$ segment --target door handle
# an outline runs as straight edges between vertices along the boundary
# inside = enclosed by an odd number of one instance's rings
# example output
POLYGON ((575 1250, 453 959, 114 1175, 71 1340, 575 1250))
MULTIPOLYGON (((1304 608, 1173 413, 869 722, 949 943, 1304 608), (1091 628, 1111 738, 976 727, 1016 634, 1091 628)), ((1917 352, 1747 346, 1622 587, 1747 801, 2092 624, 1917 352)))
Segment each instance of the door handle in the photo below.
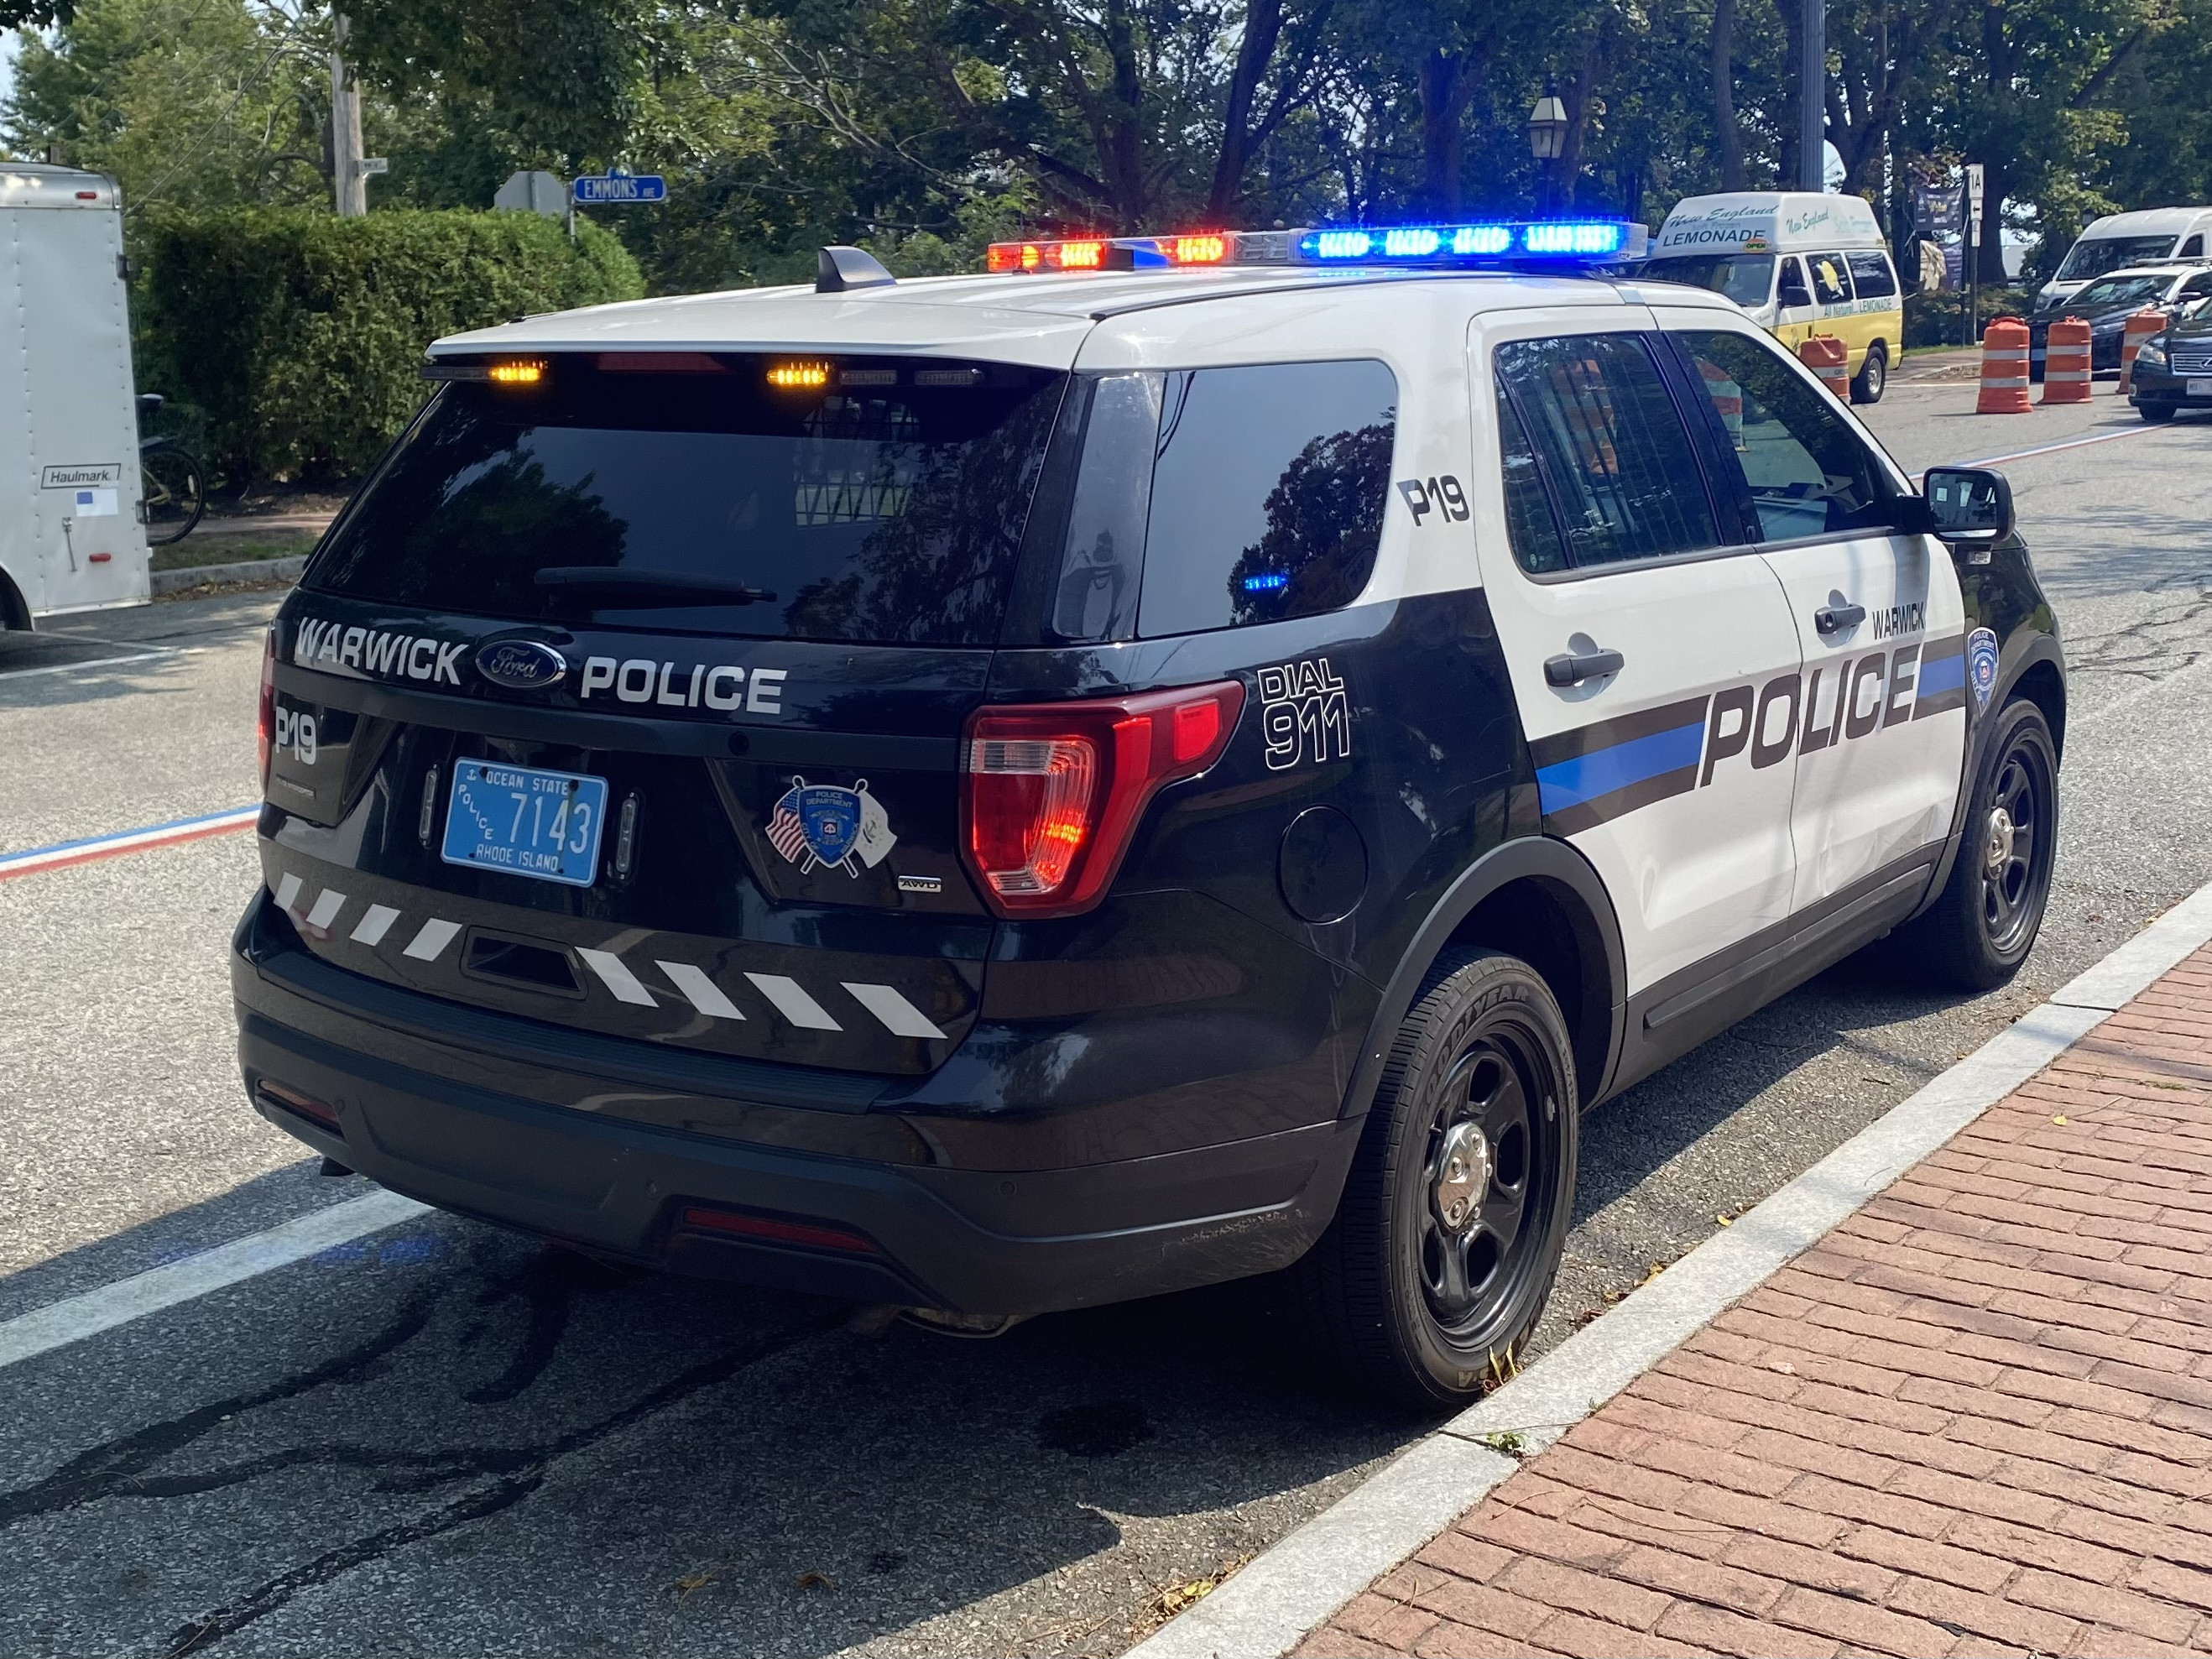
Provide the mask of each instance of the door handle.
POLYGON ((1561 688, 1572 687, 1589 679, 1617 673, 1625 666, 1625 657, 1618 650, 1601 649, 1586 653, 1558 654, 1545 659, 1544 671, 1547 684, 1561 688))
POLYGON ((1822 606, 1815 611, 1814 617, 1816 631, 1824 637, 1855 627, 1866 619, 1867 612, 1864 606, 1854 604, 1839 606, 1822 606))

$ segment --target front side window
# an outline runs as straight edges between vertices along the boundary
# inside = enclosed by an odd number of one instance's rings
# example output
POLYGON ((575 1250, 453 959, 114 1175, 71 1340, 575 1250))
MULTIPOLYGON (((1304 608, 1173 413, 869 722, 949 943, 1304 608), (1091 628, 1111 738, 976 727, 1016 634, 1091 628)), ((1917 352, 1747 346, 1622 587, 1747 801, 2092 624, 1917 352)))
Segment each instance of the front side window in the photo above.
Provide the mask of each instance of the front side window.
POLYGON ((1898 293, 1898 286, 1887 253, 1878 251, 1849 253, 1845 259, 1856 295, 1862 299, 1886 297, 1898 293))
POLYGON ((1159 396, 1136 629, 1146 638, 1310 616, 1346 605, 1364 588, 1376 555, 1389 492, 1397 401, 1396 377, 1382 362, 1362 360, 1174 371, 1158 377, 1159 396))
POLYGON ((1765 305, 1771 291, 1776 258, 1771 254, 1711 254, 1662 258, 1649 261, 1639 273, 1643 277, 1707 289, 1750 309, 1765 305))
POLYGON ((1810 306, 1813 302, 1812 292, 1807 283, 1801 261, 1795 256, 1789 256, 1783 260, 1777 289, 1777 303, 1784 307, 1810 306))
POLYGON ((1726 453, 1734 457, 1755 515, 1759 539, 1772 542, 1886 526, 1890 520, 1889 488, 1871 453, 1843 419, 1828 394, 1803 380, 1784 358, 1761 340, 1728 331, 1686 331, 1675 335, 1729 440, 1726 453))
MULTIPOLYGON (((1558 532, 1573 565, 1579 567, 1671 556, 1712 547, 1718 537, 1692 442, 1646 340, 1636 334, 1610 333, 1513 342, 1498 346, 1493 362, 1504 400, 1511 406, 1557 514, 1558 532)), ((1540 557, 1541 539, 1532 539, 1524 562, 1540 557)), ((1508 450, 1509 506, 1516 479, 1508 450)))
POLYGON ((1816 253, 1807 257, 1815 297, 1819 303, 1826 305, 1849 302, 1852 296, 1843 257, 1834 253, 1816 253))

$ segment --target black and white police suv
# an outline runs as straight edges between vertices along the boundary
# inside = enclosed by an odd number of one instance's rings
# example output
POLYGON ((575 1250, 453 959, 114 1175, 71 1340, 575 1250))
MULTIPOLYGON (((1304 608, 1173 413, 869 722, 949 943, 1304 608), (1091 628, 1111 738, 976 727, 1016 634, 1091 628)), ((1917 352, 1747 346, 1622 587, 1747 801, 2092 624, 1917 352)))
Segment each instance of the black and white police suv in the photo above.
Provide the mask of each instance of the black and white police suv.
POLYGON ((1910 925, 1912 961, 1959 987, 2004 981, 2035 939, 2051 876, 2065 687, 2058 641, 1997 473, 1936 470, 1918 492, 1844 408, 1724 298, 1577 271, 1632 245, 1632 227, 1582 222, 1030 242, 993 250, 991 275, 897 283, 853 250, 825 250, 817 285, 652 301, 528 319, 435 343, 428 402, 328 534, 274 623, 262 696, 264 886, 238 929, 233 967, 245 1085, 270 1121, 389 1188, 607 1257, 986 1322, 1292 1268, 1321 1333, 1376 1391, 1439 1404, 1465 1398, 1526 1338, 1552 1285, 1572 1205, 1579 1115, 1857 947, 1910 925))

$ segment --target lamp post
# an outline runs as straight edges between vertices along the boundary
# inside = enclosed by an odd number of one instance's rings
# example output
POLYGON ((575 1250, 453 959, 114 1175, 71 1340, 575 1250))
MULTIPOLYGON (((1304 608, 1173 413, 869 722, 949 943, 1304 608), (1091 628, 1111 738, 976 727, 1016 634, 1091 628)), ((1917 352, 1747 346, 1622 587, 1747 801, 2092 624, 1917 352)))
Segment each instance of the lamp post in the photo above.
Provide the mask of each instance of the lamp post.
POLYGON ((1534 104, 1527 125, 1532 155, 1540 162, 1540 211, 1549 211, 1552 188, 1550 164, 1563 155, 1570 124, 1563 100, 1550 89, 1534 104))

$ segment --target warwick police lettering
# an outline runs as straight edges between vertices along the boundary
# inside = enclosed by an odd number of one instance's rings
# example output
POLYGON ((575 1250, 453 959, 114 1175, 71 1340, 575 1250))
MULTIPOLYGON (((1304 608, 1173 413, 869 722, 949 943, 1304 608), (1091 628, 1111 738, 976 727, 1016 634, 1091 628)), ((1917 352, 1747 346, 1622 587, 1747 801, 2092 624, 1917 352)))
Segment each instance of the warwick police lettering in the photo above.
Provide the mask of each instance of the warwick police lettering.
POLYGON ((293 663, 350 672, 460 684, 457 664, 468 641, 447 642, 432 638, 339 624, 303 617, 297 626, 292 653, 293 663))
MULTIPOLYGON (((1899 724, 1965 708, 1964 636, 1940 641, 1905 644, 1759 682, 1729 686, 1711 695, 1615 718, 1538 740, 1530 746, 1547 830, 1570 835, 1676 794, 1726 781, 1737 765, 1756 769, 1878 733, 1899 724)), ((1919 625, 1917 605, 1876 614, 1896 627, 1919 625)))
POLYGON ((675 662, 592 657, 586 659, 580 684, 580 700, 611 690, 619 702, 676 708, 699 708, 778 716, 783 713, 780 700, 788 670, 763 668, 749 671, 738 665, 694 664, 680 670, 675 662))

